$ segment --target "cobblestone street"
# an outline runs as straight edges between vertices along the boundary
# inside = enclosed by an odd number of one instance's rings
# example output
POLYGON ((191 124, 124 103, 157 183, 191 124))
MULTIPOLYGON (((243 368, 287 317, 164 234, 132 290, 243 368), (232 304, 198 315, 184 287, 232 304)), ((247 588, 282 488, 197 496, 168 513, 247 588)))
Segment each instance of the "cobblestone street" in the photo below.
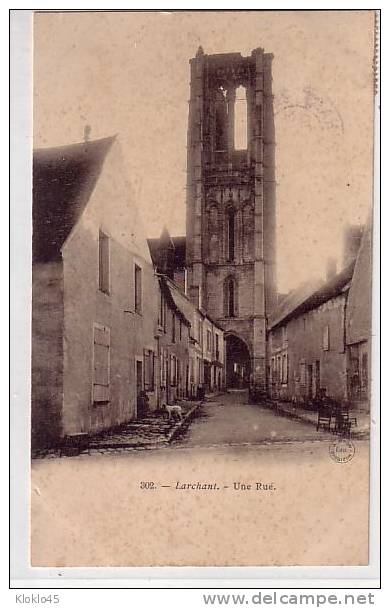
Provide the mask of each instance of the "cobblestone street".
POLYGON ((248 404, 248 391, 233 391, 206 402, 200 406, 192 423, 182 437, 174 442, 186 447, 197 447, 217 445, 253 445, 265 443, 292 441, 310 441, 329 438, 330 434, 323 431, 317 432, 315 426, 298 420, 277 415, 271 410, 258 404, 248 404))
MULTIPOLYGON (((236 390, 215 396, 209 396, 204 402, 182 401, 182 419, 167 419, 166 415, 157 412, 143 419, 130 422, 118 428, 90 437, 84 447, 75 450, 59 449, 43 450, 34 454, 37 458, 56 457, 63 455, 74 456, 84 453, 91 455, 97 453, 106 454, 119 453, 123 451, 161 449, 169 447, 194 449, 203 447, 228 446, 272 445, 277 443, 306 442, 319 441, 332 438, 334 435, 323 430, 316 431, 317 414, 296 408, 292 408, 292 404, 282 404, 285 411, 280 406, 271 408, 269 404, 249 404, 247 390, 236 390), (289 409, 294 410, 292 415, 289 409)), ((353 431, 353 438, 364 438, 368 436, 364 424, 368 427, 368 416, 360 414, 359 427, 353 431)))

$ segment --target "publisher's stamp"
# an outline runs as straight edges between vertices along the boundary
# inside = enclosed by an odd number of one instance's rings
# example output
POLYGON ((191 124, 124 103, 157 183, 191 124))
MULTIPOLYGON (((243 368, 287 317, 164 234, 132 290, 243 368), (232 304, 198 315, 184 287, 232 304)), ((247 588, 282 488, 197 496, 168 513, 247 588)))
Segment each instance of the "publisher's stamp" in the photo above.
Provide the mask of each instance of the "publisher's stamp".
POLYGON ((330 456, 335 462, 344 464, 351 461, 355 454, 355 447, 353 443, 348 439, 339 439, 332 442, 329 447, 329 452, 330 456))

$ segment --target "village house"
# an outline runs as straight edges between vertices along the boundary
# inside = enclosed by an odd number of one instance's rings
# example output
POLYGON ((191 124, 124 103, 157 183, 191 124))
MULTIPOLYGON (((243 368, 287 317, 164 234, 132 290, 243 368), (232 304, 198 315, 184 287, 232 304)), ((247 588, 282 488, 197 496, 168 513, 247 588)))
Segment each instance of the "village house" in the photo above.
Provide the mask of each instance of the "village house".
POLYGON ((284 301, 270 321, 268 334, 269 356, 269 389, 272 397, 291 400, 303 403, 309 402, 318 396, 321 389, 326 389, 326 395, 341 399, 346 398, 346 368, 344 326, 346 298, 353 271, 353 263, 317 290, 307 293, 305 288, 296 291, 284 301))
POLYGON ((360 248, 357 257, 351 284, 349 291, 346 312, 346 332, 347 366, 348 396, 349 400, 354 406, 368 411, 370 402, 371 372, 371 338, 372 332, 371 328, 372 310, 372 229, 370 221, 363 235, 360 248))
POLYGON ((194 397, 201 395, 224 391, 226 386, 225 363, 225 350, 224 331, 206 314, 194 306, 187 297, 188 306, 192 308, 193 321, 191 333, 190 352, 190 381, 191 395, 194 397))
POLYGON ((346 264, 339 273, 329 272, 326 281, 310 281, 283 299, 270 319, 268 329, 268 390, 271 398, 291 400, 298 403, 307 404, 313 403, 321 394, 339 401, 351 401, 352 395, 366 397, 369 385, 368 374, 368 347, 370 340, 370 281, 371 265, 369 257, 370 227, 366 228, 363 238, 356 238, 356 230, 350 247, 343 257, 346 264))
POLYGON ((146 389, 151 410, 157 406, 157 392, 154 380, 154 359, 157 348, 156 332, 157 286, 149 250, 117 138, 111 137, 62 147, 35 150, 33 160, 33 260, 32 283, 32 446, 51 445, 70 435, 95 433, 136 418, 139 395, 146 389))
POLYGON ((199 310, 192 306, 192 319, 190 340, 189 355, 189 399, 195 399, 201 397, 204 393, 203 355, 203 341, 202 318, 199 310))
POLYGON ((184 237, 171 237, 165 227, 159 238, 147 239, 157 272, 161 274, 178 310, 182 312, 190 325, 188 348, 188 372, 185 385, 185 396, 191 398, 199 398, 207 392, 214 392, 224 390, 225 384, 225 354, 224 331, 205 312, 194 305, 189 298, 186 292, 187 287, 185 262, 186 242, 184 237))
POLYGON ((203 340, 202 338, 203 350, 204 384, 206 393, 219 392, 224 388, 225 384, 224 363, 225 359, 224 346, 224 330, 216 324, 208 315, 201 312, 203 319, 203 340))
POLYGON ((167 284, 168 284, 173 298, 179 309, 182 310, 190 324, 190 328, 188 344, 188 373, 186 389, 186 397, 190 399, 198 399, 202 397, 204 393, 203 353, 203 317, 198 309, 193 305, 185 294, 182 288, 183 284, 179 285, 174 281, 166 277, 167 284))
POLYGON ((177 304, 172 294, 175 287, 163 274, 158 277, 159 285, 159 303, 157 348, 159 384, 158 391, 158 404, 160 408, 167 403, 171 403, 188 396, 189 388, 189 348, 191 323, 177 304))

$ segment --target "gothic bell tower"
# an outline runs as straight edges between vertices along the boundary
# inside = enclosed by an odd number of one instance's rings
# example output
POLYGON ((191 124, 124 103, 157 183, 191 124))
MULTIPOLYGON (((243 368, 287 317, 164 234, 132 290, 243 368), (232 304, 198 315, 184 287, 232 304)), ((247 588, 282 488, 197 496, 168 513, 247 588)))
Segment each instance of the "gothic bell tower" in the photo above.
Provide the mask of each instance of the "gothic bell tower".
POLYGON ((244 386, 251 373, 258 384, 266 386, 266 322, 276 303, 275 272, 275 142, 271 66, 273 56, 257 48, 247 58, 238 53, 207 55, 200 46, 195 58, 190 60, 191 72, 188 136, 187 179, 187 236, 186 259, 188 275, 188 292, 192 301, 206 312, 223 327, 226 333, 227 369, 227 386, 244 386))

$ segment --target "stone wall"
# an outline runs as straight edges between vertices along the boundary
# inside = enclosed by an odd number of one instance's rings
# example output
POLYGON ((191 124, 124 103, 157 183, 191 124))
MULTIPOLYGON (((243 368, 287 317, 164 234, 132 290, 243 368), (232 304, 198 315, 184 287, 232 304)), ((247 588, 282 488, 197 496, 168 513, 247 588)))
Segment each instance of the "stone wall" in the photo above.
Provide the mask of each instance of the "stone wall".
POLYGON ((366 228, 362 237, 360 249, 356 261, 354 272, 348 297, 347 306, 346 335, 347 344, 352 344, 371 339, 372 295, 372 228, 370 223, 366 228))
POLYGON ((61 262, 34 264, 32 275, 32 382, 31 387, 32 425, 32 447, 37 448, 55 443, 62 433, 63 381, 63 271, 61 262))
POLYGON ((226 307, 224 289, 225 282, 228 277, 233 277, 235 281, 237 291, 236 292, 237 299, 235 309, 235 317, 239 319, 251 320, 253 316, 254 284, 254 269, 253 264, 247 264, 243 265, 226 265, 213 268, 208 267, 206 273, 207 309, 208 313, 218 321, 226 320, 227 316, 224 311, 226 307))
POLYGON ((275 274, 275 137, 272 88, 272 56, 259 48, 246 57, 238 53, 207 55, 201 50, 191 62, 191 81, 188 131, 187 188, 187 258, 189 293, 197 305, 198 292, 202 294, 201 303, 208 313, 229 331, 234 331, 249 344, 255 381, 265 386, 266 317, 271 313, 276 303, 275 274), (234 139, 234 123, 236 95, 243 86, 246 90, 247 124, 247 149, 237 149, 234 139), (231 275, 236 283, 237 305, 233 319, 228 319, 226 312, 225 279, 231 275))
POLYGON ((348 296, 346 312, 346 341, 348 349, 348 383, 350 399, 358 406, 369 411, 370 405, 372 365, 371 356, 372 326, 372 227, 370 221, 363 234, 360 247, 348 296))

